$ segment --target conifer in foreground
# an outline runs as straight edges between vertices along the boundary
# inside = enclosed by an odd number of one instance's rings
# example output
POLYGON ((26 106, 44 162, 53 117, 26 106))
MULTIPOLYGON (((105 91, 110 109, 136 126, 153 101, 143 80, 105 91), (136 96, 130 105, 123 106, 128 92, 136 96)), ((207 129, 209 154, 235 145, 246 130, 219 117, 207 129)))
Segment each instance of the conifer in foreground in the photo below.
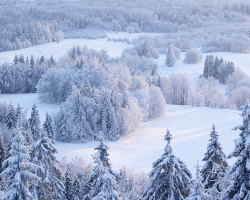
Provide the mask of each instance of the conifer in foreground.
POLYGON ((153 164, 153 168, 149 175, 151 178, 151 182, 149 186, 144 195, 144 200, 182 200, 188 196, 189 188, 189 182, 191 178, 191 174, 184 163, 172 153, 172 149, 170 145, 170 141, 172 140, 172 136, 168 129, 165 138, 167 144, 164 150, 164 154, 162 155, 160 159, 156 160, 153 164))
POLYGON ((201 175, 203 179, 203 184, 206 190, 207 189, 212 188, 215 182, 221 175, 225 173, 228 167, 228 164, 226 160, 226 156, 222 150, 220 142, 218 140, 218 135, 216 131, 215 130, 215 125, 213 124, 212 130, 210 136, 211 137, 209 141, 210 141, 208 145, 207 150, 203 159, 204 162, 205 160, 205 164, 203 167, 201 171, 201 175))

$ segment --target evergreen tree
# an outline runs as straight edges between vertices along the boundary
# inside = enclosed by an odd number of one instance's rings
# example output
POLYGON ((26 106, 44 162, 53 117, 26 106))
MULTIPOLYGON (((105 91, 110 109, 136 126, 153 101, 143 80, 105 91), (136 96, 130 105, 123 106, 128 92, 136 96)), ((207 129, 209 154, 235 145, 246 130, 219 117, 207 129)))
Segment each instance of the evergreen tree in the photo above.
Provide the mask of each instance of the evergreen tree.
POLYGON ((66 123, 66 119, 63 107, 61 105, 59 116, 59 121, 57 127, 58 125, 57 136, 57 140, 64 142, 65 142, 69 139, 67 139, 67 134, 66 130, 67 132, 66 123))
POLYGON ((25 122, 24 122, 22 127, 21 130, 23 137, 24 135, 25 141, 25 145, 31 146, 33 143, 33 137, 31 135, 28 121, 27 121, 25 122))
POLYGON ((250 199, 250 184, 249 186, 250 180, 250 132, 249 128, 250 124, 250 105, 248 99, 244 106, 240 107, 242 111, 241 116, 243 120, 242 125, 240 125, 234 128, 236 130, 240 130, 240 137, 235 142, 235 147, 233 151, 229 156, 229 158, 234 157, 238 158, 237 159, 233 166, 230 168, 227 174, 233 176, 233 183, 223 194, 221 199, 226 200, 232 199, 243 200, 250 199))
POLYGON ((19 62, 19 60, 18 55, 15 55, 14 60, 15 61, 13 61, 15 65, 19 62))
POLYGON ((110 95, 105 92, 102 105, 101 120, 101 130, 103 133, 106 139, 110 140, 111 141, 116 141, 118 140, 120 136, 120 132, 118 123, 116 115, 113 107, 110 101, 110 95))
POLYGON ((30 66, 33 68, 35 64, 35 61, 33 55, 31 55, 30 62, 30 66))
POLYGON ((47 136, 51 141, 54 145, 55 142, 55 138, 54 129, 52 125, 52 119, 50 115, 49 115, 47 111, 46 116, 46 118, 44 123, 43 125, 43 129, 47 136))
POLYGON ((72 185, 73 187, 73 177, 72 170, 71 170, 69 165, 67 165, 67 167, 65 175, 65 180, 64 184, 65 188, 64 193, 64 199, 67 200, 71 200, 73 196, 72 185))
MULTIPOLYGON (((5 148, 3 144, 3 140, 2 133, 0 130, 0 174, 3 172, 3 163, 5 159, 5 148)), ((0 176, 0 190, 4 190, 3 189, 2 177, 0 176)))
POLYGON ((185 199, 188 200, 212 200, 211 196, 205 193, 204 187, 201 181, 202 178, 200 176, 200 169, 199 169, 200 167, 198 162, 197 161, 196 172, 196 179, 194 180, 191 194, 185 199))
POLYGON ((73 200, 77 200, 81 198, 80 189, 81 191, 80 185, 80 181, 78 177, 79 176, 75 176, 74 181, 72 187, 72 198, 73 200))
POLYGON ((173 51, 170 45, 169 47, 166 55, 166 59, 165 62, 168 67, 173 67, 176 61, 174 52, 173 51))
POLYGON ((98 151, 96 153, 93 157, 94 161, 97 165, 94 169, 88 181, 90 186, 90 190, 88 191, 87 195, 85 195, 84 199, 115 199, 113 200, 118 199, 119 195, 118 194, 118 187, 117 183, 120 179, 119 175, 114 172, 111 168, 111 163, 110 165, 107 150, 109 149, 107 145, 104 144, 104 140, 102 136, 100 136, 100 141, 101 141, 100 145, 94 149, 98 151))
POLYGON ((207 55, 205 61, 204 68, 203 77, 208 78, 209 76, 213 76, 215 70, 213 69, 214 67, 214 59, 213 55, 207 55))
POLYGON ((40 167, 37 171, 36 173, 41 179, 41 181, 36 185, 32 185, 30 189, 31 189, 32 193, 36 199, 42 199, 46 200, 55 199, 59 199, 62 197, 64 189, 64 185, 62 181, 63 180, 63 176, 60 170, 56 165, 57 160, 54 154, 58 153, 57 152, 57 149, 53 146, 49 138, 45 137, 39 140, 32 145, 30 153, 31 159, 30 161, 40 167))
POLYGON ((21 127, 22 123, 23 114, 22 111, 22 106, 21 108, 20 103, 18 103, 18 105, 16 109, 15 116, 16 114, 16 122, 17 126, 21 127))
POLYGON ((144 200, 181 200, 188 196, 189 188, 189 183, 191 176, 191 174, 184 163, 172 153, 172 149, 170 145, 170 140, 172 140, 172 136, 168 130, 165 137, 167 144, 164 150, 164 154, 158 160, 153 163, 153 169, 149 175, 151 178, 151 182, 149 186, 144 195, 144 200))
POLYGON ((16 122, 16 116, 14 107, 12 103, 11 101, 8 107, 8 110, 6 118, 7 127, 10 129, 12 128, 16 128, 17 123, 16 122))
POLYGON ((39 177, 34 173, 38 168, 38 166, 30 162, 29 161, 29 147, 24 145, 24 139, 19 130, 13 128, 13 134, 14 136, 12 144, 11 143, 10 157, 3 162, 4 171, 0 174, 2 178, 7 181, 6 190, 4 195, 2 198, 3 200, 18 199, 33 200, 34 198, 29 191, 29 184, 39 181, 39 177))
POLYGON ((41 130, 40 119, 36 104, 34 102, 33 108, 32 106, 31 116, 29 120, 30 130, 31 128, 31 133, 33 137, 34 142, 35 141, 38 141, 41 137, 41 130))
POLYGON ((215 125, 213 124, 212 130, 210 136, 211 138, 207 148, 207 153, 206 151, 205 156, 202 160, 206 162, 201 171, 201 175, 203 179, 203 184, 206 190, 207 189, 212 188, 215 182, 221 175, 225 173, 226 169, 228 168, 228 164, 226 160, 226 156, 222 150, 220 143, 218 140, 218 135, 216 131, 215 130, 215 125))

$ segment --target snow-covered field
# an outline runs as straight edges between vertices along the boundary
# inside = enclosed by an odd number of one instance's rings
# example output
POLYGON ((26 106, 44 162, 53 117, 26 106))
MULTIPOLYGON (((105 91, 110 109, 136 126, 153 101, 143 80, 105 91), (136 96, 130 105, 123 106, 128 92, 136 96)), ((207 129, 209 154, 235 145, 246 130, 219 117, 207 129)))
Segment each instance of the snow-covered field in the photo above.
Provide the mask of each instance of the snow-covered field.
MULTIPOLYGON (((152 121, 143 123, 141 129, 134 135, 129 138, 123 138, 116 142, 108 142, 111 163, 113 164, 113 168, 117 170, 124 166, 133 167, 137 171, 144 170, 147 174, 152 168, 152 163, 162 155, 166 142, 164 139, 167 127, 173 135, 172 147, 175 154, 184 161, 192 172, 194 174, 195 170, 194 167, 198 160, 201 161, 206 151, 212 124, 215 123, 220 137, 219 139, 226 154, 228 155, 234 148, 234 141, 238 136, 237 132, 230 130, 235 126, 241 124, 241 119, 239 115, 239 111, 231 110, 225 110, 206 108, 200 108, 188 106, 180 106, 168 105, 165 116, 152 121)), ((57 143, 56 146, 59 150, 58 159, 60 159, 64 156, 66 156, 70 159, 77 155, 83 157, 86 163, 92 162, 91 156, 94 152, 94 148, 98 145, 98 142, 91 142, 86 144, 71 144, 57 143)), ((230 158, 229 163, 232 164, 235 160, 230 158)))
MULTIPOLYGON (((151 170, 152 162, 161 156, 166 143, 163 139, 167 128, 170 130, 174 137, 172 144, 173 150, 176 155, 185 161, 190 170, 194 173, 194 166, 197 160, 202 160, 204 154, 206 149, 212 124, 215 123, 217 130, 220 135, 220 141, 226 154, 233 150, 234 146, 233 140, 237 138, 238 134, 230 129, 241 123, 240 112, 233 110, 226 110, 206 108, 199 108, 187 106, 181 106, 167 105, 166 116, 147 122, 142 123, 142 127, 130 137, 121 139, 117 142, 108 142, 110 149, 110 159, 114 169, 119 169, 124 165, 128 167, 134 167, 136 171, 143 170, 148 173, 151 170)), ((0 53, 0 63, 8 62, 12 62, 15 54, 22 54, 26 57, 32 55, 36 57, 43 55, 48 58, 52 55, 57 60, 66 53, 72 47, 78 45, 82 46, 84 45, 97 50, 105 49, 111 57, 118 57, 125 48, 133 47, 131 44, 109 41, 105 38, 96 40, 76 39, 66 39, 59 43, 53 43, 36 46, 16 51, 6 52, 0 53)), ((37 94, 17 94, 13 95, 0 95, 0 102, 4 101, 9 103, 11 99, 15 106, 19 102, 27 111, 28 116, 30 116, 31 107, 36 101, 40 114, 41 120, 44 121, 46 111, 52 113, 59 110, 59 105, 46 104, 39 102, 37 94)), ((196 64, 185 64, 183 61, 185 55, 183 52, 180 58, 172 69, 165 66, 165 55, 160 55, 158 61, 160 69, 160 73, 164 76, 168 76, 174 73, 186 73, 191 79, 195 83, 199 76, 203 72, 204 62, 206 54, 203 54, 203 62, 196 64)), ((66 156, 70 159, 77 155, 83 157, 86 163, 92 162, 91 156, 94 152, 93 149, 99 144, 96 142, 92 142, 85 144, 74 144, 56 143, 59 152, 57 156, 59 160, 66 156)), ((250 75, 250 58, 249 54, 243 54, 218 52, 216 53, 208 53, 224 58, 224 60, 232 61, 244 71, 250 75)), ((143 34, 111 33, 107 37, 114 38, 122 38, 126 37, 132 39, 143 34)), ((232 164, 233 160, 228 161, 232 164)))
MULTIPOLYGON (((234 139, 238 138, 237 132, 230 130, 235 126, 239 125, 241 123, 241 119, 239 115, 240 111, 223 109, 202 108, 187 106, 183 106, 167 105, 166 115, 160 118, 148 122, 144 122, 139 130, 129 137, 120 139, 118 142, 107 142, 110 149, 110 158, 113 168, 117 170, 124 166, 133 167, 137 172, 142 170, 148 173, 151 169, 153 160, 154 161, 162 155, 166 142, 164 138, 167 128, 170 130, 173 135, 174 140, 172 142, 173 152, 186 163, 190 170, 194 173, 194 167, 197 160, 202 160, 204 154, 207 146, 212 124, 215 123, 218 132, 220 136, 220 141, 226 154, 228 154, 234 149, 234 139)), ((47 112, 52 113, 59 110, 59 105, 40 103, 37 94, 13 94, 11 95, 0 95, 0 102, 13 100, 12 101, 15 106, 19 102, 28 112, 28 117, 30 114, 31 108, 34 102, 36 101, 42 121, 44 121, 45 113, 47 112)), ((83 157, 86 163, 92 163, 91 154, 94 154, 94 149, 98 144, 98 142, 91 142, 84 144, 75 144, 61 143, 57 142, 56 146, 59 152, 57 155, 58 160, 60 160, 65 156, 67 156, 69 161, 77 155, 83 157)), ((233 163, 233 158, 228 162, 233 163)))
POLYGON ((104 49, 104 50, 108 51, 109 56, 114 57, 114 58, 119 57, 124 49, 133 47, 133 44, 127 44, 123 42, 108 41, 108 38, 127 38, 131 40, 146 35, 151 36, 160 35, 156 33, 137 33, 129 34, 125 32, 123 33, 108 33, 107 38, 101 39, 92 40, 88 39, 66 39, 58 43, 54 42, 40 45, 33 46, 28 48, 14 51, 2 52, 0 54, 0 64, 3 64, 5 62, 13 62, 14 56, 22 54, 26 60, 27 55, 29 58, 32 54, 36 58, 42 56, 42 55, 49 59, 52 54, 56 61, 57 60, 64 55, 73 47, 79 45, 80 47, 85 46, 96 50, 100 50, 104 49))

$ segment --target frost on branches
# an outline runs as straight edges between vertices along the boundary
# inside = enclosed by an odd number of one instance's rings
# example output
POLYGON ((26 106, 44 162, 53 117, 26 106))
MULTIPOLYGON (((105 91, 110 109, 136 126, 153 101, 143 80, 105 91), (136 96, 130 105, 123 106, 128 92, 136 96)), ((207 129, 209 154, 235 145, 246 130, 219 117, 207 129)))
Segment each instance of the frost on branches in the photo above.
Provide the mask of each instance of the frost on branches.
POLYGON ((228 167, 228 164, 226 160, 226 156, 222 150, 220 142, 218 140, 218 135, 216 131, 215 130, 215 125, 213 124, 212 130, 210 136, 210 143, 208 144, 207 151, 204 156, 203 161, 205 161, 205 165, 203 167, 201 171, 201 175, 203 179, 203 184, 206 189, 212 188, 215 182, 221 175, 225 173, 228 167))
POLYGON ((235 140, 235 149, 231 153, 228 158, 234 157, 238 158, 237 159, 237 160, 231 168, 229 169, 228 174, 233 176, 233 183, 224 193, 221 198, 221 199, 225 200, 234 199, 241 200, 245 200, 250 199, 250 144, 250 107, 249 100, 247 100, 244 106, 240 107, 242 111, 241 116, 243 120, 242 125, 240 125, 234 128, 234 130, 241 130, 239 139, 235 140))
POLYGON ((197 161, 196 172, 196 179, 194 180, 192 189, 191 194, 185 199, 188 200, 212 200, 212 197, 205 193, 204 187, 202 183, 202 179, 200 175, 200 167, 198 162, 197 161))
POLYGON ((90 190, 87 195, 85 195, 84 199, 88 200, 92 199, 96 200, 103 199, 107 199, 118 200, 119 198, 118 187, 117 180, 119 179, 119 175, 114 172, 111 168, 111 164, 109 162, 109 157, 108 159, 109 154, 107 153, 108 147, 104 144, 104 140, 102 136, 100 137, 101 141, 100 145, 94 150, 98 150, 96 154, 93 157, 94 161, 97 165, 93 170, 92 174, 89 179, 90 190))
POLYGON ((7 166, 1 174, 2 179, 6 181, 6 190, 4 196, 1 198, 4 200, 9 200, 16 199, 20 200, 22 199, 29 200, 33 200, 34 198, 29 190, 29 185, 32 183, 36 183, 40 179, 35 173, 39 167, 33 163, 29 162, 29 147, 24 146, 24 138, 21 134, 20 130, 14 129, 13 132, 14 138, 13 136, 13 141, 11 145, 10 153, 10 157, 3 162, 3 167, 7 166))
POLYGON ((164 150, 165 151, 161 158, 153 163, 153 169, 149 175, 151 178, 151 183, 146 191, 144 195, 144 200, 177 200, 175 199, 181 200, 188 196, 189 188, 189 183, 191 176, 191 174, 184 163, 172 153, 172 149, 170 145, 170 140, 172 140, 172 136, 168 130, 165 137, 167 144, 164 150))

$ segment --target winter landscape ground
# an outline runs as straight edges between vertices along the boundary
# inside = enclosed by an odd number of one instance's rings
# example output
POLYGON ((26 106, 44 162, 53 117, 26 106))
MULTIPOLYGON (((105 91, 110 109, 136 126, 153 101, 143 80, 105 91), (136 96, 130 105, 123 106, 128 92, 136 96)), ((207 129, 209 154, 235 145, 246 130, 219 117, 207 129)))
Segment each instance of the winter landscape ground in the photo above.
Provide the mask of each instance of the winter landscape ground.
MULTIPOLYGON (((230 153, 234 145, 234 139, 238 138, 237 132, 230 130, 241 123, 241 119, 239 115, 240 111, 227 109, 200 108, 198 107, 171 105, 167 105, 166 115, 148 122, 143 122, 141 128, 134 133, 131 133, 131 137, 121 139, 117 142, 108 142, 110 149, 110 158, 114 168, 118 170, 123 166, 129 167, 133 167, 135 171, 144 171, 147 173, 152 169, 152 162, 162 154, 165 143, 163 139, 167 128, 170 130, 174 138, 172 145, 175 154, 184 160, 190 170, 195 174, 195 165, 197 160, 201 161, 206 150, 210 132, 213 123, 215 124, 220 137, 220 141, 226 154, 230 153)), ((119 57, 122 51, 126 48, 132 47, 134 45, 110 41, 106 38, 97 40, 77 39, 66 39, 59 43, 52 43, 40 45, 21 50, 0 53, 0 62, 9 62, 13 60, 14 55, 22 54, 26 57, 32 55, 39 57, 42 55, 48 56, 52 55, 57 59, 66 54, 69 49, 77 45, 84 45, 90 48, 98 50, 105 49, 110 57, 119 57)), ((36 101, 41 119, 44 122, 46 112, 52 114, 60 109, 59 105, 44 103, 40 102, 37 94, 0 94, 0 102, 8 102, 12 101, 15 106, 19 102, 27 111, 29 117, 32 105, 36 101)), ((186 73, 191 79, 194 85, 203 71, 205 58, 208 53, 202 53, 203 58, 201 63, 196 64, 187 64, 183 62, 185 53, 182 53, 180 58, 172 69, 165 66, 165 55, 160 55, 158 62, 161 76, 168 76, 175 73, 186 73)), ((91 154, 93 154, 98 142, 90 142, 86 144, 70 144, 57 142, 56 146, 59 152, 56 157, 60 160, 65 156, 70 160, 76 156, 82 156, 86 163, 92 162, 91 154)), ((216 56, 222 57, 226 60, 232 61, 245 72, 250 75, 250 58, 249 54, 242 54, 225 52, 210 53, 216 56)), ((158 34, 142 34, 110 33, 109 36, 113 38, 126 37, 132 39, 144 35, 152 36, 158 34)), ((221 90, 225 91, 225 86, 221 84, 221 90)), ((228 163, 232 163, 236 160, 232 159, 228 163)))
POLYGON ((0 200, 175 200, 250 200, 250 30, 250 2, 243 0, 213 0, 209 1, 199 0, 146 0, 17 0, 0 0, 0 200))

